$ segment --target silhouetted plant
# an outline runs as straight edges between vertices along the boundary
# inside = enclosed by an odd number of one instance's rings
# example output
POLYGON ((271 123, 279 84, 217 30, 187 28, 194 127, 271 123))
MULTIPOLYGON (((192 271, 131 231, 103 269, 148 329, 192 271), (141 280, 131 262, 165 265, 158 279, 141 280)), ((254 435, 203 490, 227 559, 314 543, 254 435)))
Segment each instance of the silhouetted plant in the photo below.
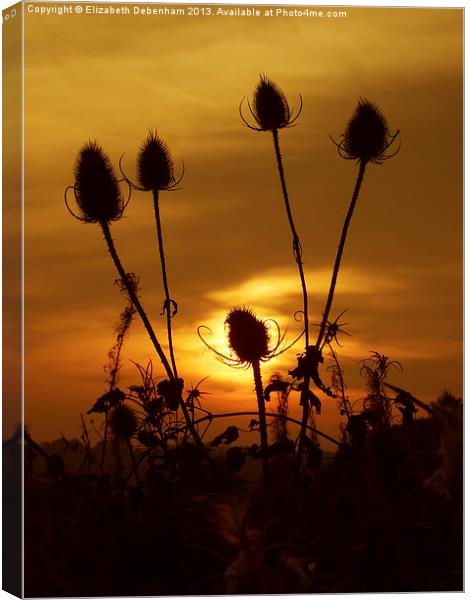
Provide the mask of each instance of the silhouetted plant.
POLYGON ((75 168, 75 185, 67 189, 73 189, 76 201, 81 213, 80 215, 75 215, 67 204, 69 211, 78 219, 86 223, 109 223, 121 218, 127 204, 124 200, 113 168, 107 156, 96 142, 89 141, 80 151, 77 158, 75 168))
POLYGON ((75 184, 67 188, 65 194, 66 205, 72 215, 83 222, 90 223, 98 223, 101 227, 110 253, 120 277, 126 288, 128 295, 140 316, 163 365, 167 372, 172 373, 170 366, 138 297, 135 284, 124 269, 118 255, 110 229, 110 222, 121 218, 126 205, 123 201, 116 176, 108 158, 100 146, 95 142, 89 142, 79 151, 75 171, 75 184), (77 215, 70 209, 67 199, 67 193, 71 188, 74 192, 75 199, 82 215, 77 215))
MULTIPOLYGON (((135 308, 130 299, 128 299, 128 304, 121 313, 118 325, 115 330, 116 342, 110 350, 108 354, 109 362, 104 368, 109 377, 108 382, 108 394, 103 397, 110 397, 116 389, 119 379, 119 373, 122 365, 121 360, 121 355, 124 343, 130 329, 131 324, 136 312, 135 308)), ((109 410, 112 406, 112 402, 106 400, 102 401, 100 406, 103 410, 98 410, 97 404, 87 413, 94 412, 104 412, 105 420, 101 456, 101 466, 100 464, 101 476, 104 472, 104 468, 106 451, 109 420, 109 410)), ((125 284, 118 279, 117 283, 121 289, 121 291, 125 291, 125 284)), ((134 275, 128 274, 131 279, 134 279, 134 285, 137 289, 137 281, 134 275)))
MULTIPOLYGON (((292 236, 294 257, 298 268, 302 291, 305 346, 307 356, 309 345, 309 327, 308 294, 302 259, 302 249, 299 236, 296 229, 290 204, 279 140, 279 130, 293 125, 300 115, 302 108, 302 97, 300 107, 295 117, 283 93, 277 85, 264 76, 260 76, 260 80, 254 92, 252 107, 249 101, 247 103, 251 114, 255 120, 257 126, 251 125, 244 117, 241 109, 243 102, 240 106, 240 114, 244 124, 251 129, 257 131, 271 131, 273 138, 275 155, 286 212, 292 236)), ((310 361, 307 361, 305 370, 302 374, 303 378, 303 384, 301 388, 301 404, 303 408, 303 416, 302 421, 305 425, 301 429, 299 440, 299 456, 301 456, 303 442, 305 437, 309 410, 308 394, 310 382, 310 361)))
POLYGON ((390 155, 386 153, 398 136, 399 131, 392 135, 389 130, 388 124, 381 110, 373 103, 364 99, 360 99, 353 115, 347 125, 345 132, 342 136, 340 142, 335 142, 340 156, 348 160, 354 160, 358 162, 359 170, 349 208, 344 222, 333 270, 329 291, 317 340, 316 347, 320 348, 326 329, 335 291, 335 287, 350 223, 353 215, 365 173, 366 167, 369 162, 379 165, 396 155, 399 149, 390 155))
MULTIPOLYGON (((347 124, 346 130, 339 143, 334 142, 341 157, 350 160, 356 160, 359 164, 359 170, 349 208, 343 226, 336 256, 329 290, 318 336, 312 356, 312 361, 317 363, 310 368, 318 370, 318 364, 323 361, 321 351, 326 330, 330 330, 329 315, 332 306, 336 283, 349 227, 364 177, 366 167, 369 162, 380 164, 397 153, 387 154, 388 150, 395 140, 399 132, 391 135, 386 121, 380 109, 368 100, 360 99, 354 114, 347 124)), ((307 420, 307 416, 304 412, 299 444, 299 461, 302 453, 303 430, 307 420)))
POLYGON ((260 437, 262 450, 263 472, 264 482, 267 487, 269 482, 267 447, 268 449, 268 441, 264 393, 261 374, 260 364, 267 361, 286 350, 285 348, 278 352, 285 336, 280 334, 279 326, 274 321, 277 331, 277 342, 270 348, 270 335, 265 321, 258 319, 251 309, 243 308, 234 308, 229 313, 225 322, 228 328, 228 342, 233 355, 227 356, 217 351, 205 341, 201 334, 201 329, 209 329, 201 325, 198 329, 198 334, 205 345, 209 348, 226 364, 233 367, 252 368, 258 405, 260 437))
POLYGON ((131 385, 127 397, 138 409, 142 416, 139 429, 136 434, 136 439, 142 444, 144 452, 143 456, 147 456, 152 464, 157 460, 165 464, 167 454, 171 448, 177 445, 179 428, 186 430, 185 421, 179 418, 176 410, 181 387, 176 396, 176 409, 174 405, 175 395, 168 392, 168 386, 169 380, 162 380, 154 376, 152 360, 145 367, 136 364, 142 381, 137 385, 131 385))
POLYGON ((392 417, 391 406, 392 408, 392 401, 386 393, 384 385, 390 369, 402 370, 402 366, 398 361, 392 360, 388 357, 377 352, 371 352, 371 356, 367 359, 363 360, 360 373, 365 376, 368 393, 364 401, 364 410, 374 415, 374 423, 378 426, 390 426, 392 417))
POLYGON ((299 117, 302 109, 302 98, 300 95, 300 106, 295 118, 293 112, 289 105, 285 96, 279 86, 262 74, 260 80, 255 90, 253 98, 253 107, 248 100, 247 103, 251 114, 255 120, 257 126, 251 125, 244 117, 241 110, 244 99, 240 105, 240 115, 245 126, 255 131, 261 132, 274 131, 284 128, 291 127, 299 117))
POLYGON ((175 180, 173 160, 168 146, 156 133, 149 131, 147 138, 141 145, 137 158, 137 184, 131 182, 124 176, 134 189, 142 191, 151 191, 153 195, 153 202, 157 233, 157 242, 161 266, 165 299, 163 305, 162 314, 166 315, 169 350, 171 362, 175 379, 178 379, 178 374, 174 349, 171 319, 177 314, 178 306, 175 300, 171 298, 169 289, 159 204, 159 192, 164 191, 174 191, 182 178, 175 180))
MULTIPOLYGON (((75 184, 65 189, 65 202, 71 214, 83 222, 92 223, 98 223, 101 227, 110 253, 120 277, 126 288, 129 297, 137 311, 143 323, 166 372, 171 381, 175 380, 175 375, 161 346, 145 311, 140 301, 135 284, 123 267, 118 254, 111 234, 110 223, 121 217, 126 205, 122 198, 115 173, 108 158, 100 146, 95 142, 89 142, 79 151, 75 172, 75 184), (76 215, 70 208, 67 201, 67 193, 71 188, 82 215, 76 215)), ((197 431, 193 427, 189 413, 181 395, 179 403, 189 429, 197 445, 205 452, 206 458, 212 465, 215 471, 219 472, 206 451, 197 431)))
MULTIPOLYGON (((277 394, 277 414, 282 417, 286 417, 288 413, 288 402, 289 394, 293 387, 292 382, 288 380, 284 380, 279 373, 274 373, 271 377, 268 385, 264 391, 264 397, 266 401, 271 401, 271 395, 273 392, 277 394)), ((280 418, 275 421, 276 442, 288 440, 287 419, 283 418, 280 418)))

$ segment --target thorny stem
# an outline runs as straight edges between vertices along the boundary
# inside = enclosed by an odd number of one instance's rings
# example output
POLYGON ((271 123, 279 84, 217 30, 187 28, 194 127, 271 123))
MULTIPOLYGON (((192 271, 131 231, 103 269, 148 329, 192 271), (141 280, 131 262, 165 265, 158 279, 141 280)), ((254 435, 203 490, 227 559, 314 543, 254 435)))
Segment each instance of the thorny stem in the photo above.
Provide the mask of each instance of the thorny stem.
MULTIPOLYGON (((285 206, 288 219, 293 239, 294 256, 297 264, 301 283, 303 299, 303 307, 305 338, 305 347, 308 353, 309 341, 308 295, 302 261, 302 251, 299 237, 296 230, 290 206, 282 159, 279 142, 279 138, 278 129, 272 131, 277 164, 285 206)), ((302 422, 299 439, 298 453, 294 473, 296 478, 300 466, 303 450, 309 413, 310 409, 308 399, 308 395, 310 380, 310 371, 308 363, 301 389, 302 422)))
POLYGON ((358 175, 356 181, 354 190, 349 209, 344 222, 339 244, 334 265, 333 272, 327 299, 319 333, 316 344, 316 348, 320 350, 333 300, 337 278, 340 266, 348 231, 363 180, 367 162, 362 160, 360 163, 358 175))
POLYGON ((159 205, 159 193, 157 189, 153 190, 154 208, 155 217, 157 229, 157 236, 159 253, 162 272, 162 277, 165 295, 165 300, 164 311, 166 315, 169 349, 171 362, 175 379, 178 380, 178 375, 173 345, 172 327, 171 320, 172 319, 171 312, 171 299, 169 291, 168 281, 166 269, 166 263, 164 251, 163 238, 160 214, 159 205))
POLYGON ((256 394, 258 402, 260 437, 262 456, 263 476, 265 488, 266 490, 269 485, 269 481, 268 446, 268 441, 265 406, 261 373, 259 360, 252 363, 256 394))
MULTIPOLYGON (((143 307, 138 297, 134 287, 130 281, 128 275, 124 269, 117 253, 108 223, 103 221, 101 225, 106 242, 110 253, 120 277, 124 284, 128 293, 129 297, 138 313, 144 325, 158 355, 169 378, 177 386, 177 380, 176 380, 170 365, 159 343, 143 307)), ((188 428, 196 444, 200 449, 208 462, 220 478, 222 476, 220 471, 211 458, 191 420, 190 416, 182 396, 180 394, 179 402, 188 428)))

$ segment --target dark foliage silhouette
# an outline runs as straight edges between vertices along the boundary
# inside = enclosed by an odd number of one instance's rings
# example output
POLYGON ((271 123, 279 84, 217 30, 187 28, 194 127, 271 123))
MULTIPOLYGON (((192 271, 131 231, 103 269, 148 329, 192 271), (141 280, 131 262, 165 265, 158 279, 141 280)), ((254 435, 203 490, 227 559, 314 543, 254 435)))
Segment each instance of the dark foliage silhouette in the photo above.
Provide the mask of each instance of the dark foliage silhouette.
MULTIPOLYGON (((130 300, 138 313, 161 362, 170 380, 175 380, 175 375, 169 362, 158 340, 148 317, 139 299, 135 281, 124 269, 116 249, 109 225, 112 216, 115 220, 117 215, 108 210, 97 208, 93 214, 99 214, 103 215, 99 220, 83 219, 87 222, 97 222, 101 226, 109 252, 117 269, 119 276, 125 287, 130 300)), ((103 181, 109 181, 116 182, 116 177, 108 159, 99 146, 93 145, 94 152, 99 154, 100 160, 96 159, 90 164, 88 160, 88 144, 79 153, 75 174, 87 181, 87 185, 81 188, 81 196, 76 198, 79 205, 87 207, 95 204, 107 206, 109 199, 100 197, 97 192, 101 191, 108 192, 108 185, 102 189, 94 190, 92 184, 95 180, 101 185, 103 181)), ((204 451, 204 447, 198 433, 193 427, 189 413, 182 397, 179 397, 179 403, 188 427, 196 443, 208 461, 212 464, 209 455, 204 451)), ((77 190, 80 182, 78 179, 72 189, 77 190)), ((124 208, 122 206, 118 217, 122 216, 124 208)))

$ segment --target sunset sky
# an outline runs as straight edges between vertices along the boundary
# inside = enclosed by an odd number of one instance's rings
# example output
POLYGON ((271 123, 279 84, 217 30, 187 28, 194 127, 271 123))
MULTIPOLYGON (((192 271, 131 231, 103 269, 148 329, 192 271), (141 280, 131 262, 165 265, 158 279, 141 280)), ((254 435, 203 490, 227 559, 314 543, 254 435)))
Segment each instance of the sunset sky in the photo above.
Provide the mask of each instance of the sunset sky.
MULTIPOLYGON (((210 375, 202 387, 210 410, 257 409, 250 372, 233 370, 219 363, 197 337, 197 326, 206 324, 214 330, 208 340, 220 351, 227 352, 223 324, 228 309, 241 304, 252 307, 260 317, 276 319, 291 341, 302 329, 293 316, 302 303, 289 229, 282 202, 270 134, 244 129, 237 110, 242 97, 251 95, 261 72, 278 83, 294 107, 303 97, 303 111, 296 127, 282 131, 280 137, 294 216, 302 242, 313 324, 320 320, 341 228, 355 182, 357 165, 339 158, 330 137, 339 138, 360 96, 380 104, 392 130, 400 129, 401 151, 382 166, 369 166, 351 227, 331 316, 348 309, 342 320, 348 323, 339 353, 352 399, 364 394, 359 361, 375 350, 403 363, 403 373, 394 373, 390 381, 428 402, 436 398, 444 387, 462 394, 462 68, 463 10, 347 8, 347 19, 69 15, 43 16, 28 13, 25 3, 25 422, 37 440, 80 435, 80 417, 106 389, 104 367, 124 298, 113 283, 117 276, 98 226, 81 224, 70 216, 63 203, 64 188, 73 183, 73 166, 79 148, 90 139, 97 139, 116 166, 122 153, 125 170, 134 177, 136 152, 148 129, 154 127, 171 148, 178 173, 184 160, 185 173, 180 192, 162 193, 161 206, 171 293, 181 308, 173 322, 178 365, 187 387, 210 375)), ((135 192, 122 220, 111 227, 125 268, 140 275, 141 297, 160 339, 165 342, 165 325, 160 313, 163 297, 150 194, 135 192)), ((139 383, 134 361, 143 364, 155 356, 142 325, 136 319, 125 351, 121 387, 139 383)), ((302 343, 262 368, 266 384, 272 371, 286 372, 294 366, 302 343)), ((336 436, 338 417, 335 402, 325 397, 318 428, 336 436)), ((299 400, 293 397, 292 415, 299 400)))

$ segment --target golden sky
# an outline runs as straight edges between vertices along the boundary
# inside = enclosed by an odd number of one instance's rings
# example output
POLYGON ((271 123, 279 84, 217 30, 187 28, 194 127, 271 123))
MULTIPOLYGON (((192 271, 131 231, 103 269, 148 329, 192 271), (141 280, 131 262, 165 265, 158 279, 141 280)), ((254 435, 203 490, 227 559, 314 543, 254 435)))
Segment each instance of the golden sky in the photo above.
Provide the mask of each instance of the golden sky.
MULTIPOLYGON (((346 309, 349 334, 339 351, 351 397, 362 395, 359 362, 374 349, 403 363, 403 373, 395 373, 391 381, 426 401, 435 399, 443 387, 462 393, 462 67, 463 11, 454 9, 422 9, 348 8, 347 19, 71 15, 53 16, 25 13, 25 214, 26 424, 38 440, 79 434, 80 416, 106 388, 103 369, 123 300, 113 282, 117 277, 98 226, 81 224, 70 216, 63 204, 64 187, 73 183, 73 166, 77 151, 89 139, 97 139, 116 165, 123 152, 126 171, 134 176, 136 151, 151 127, 170 145, 178 169, 184 159, 185 173, 182 190, 160 196, 171 292, 181 310, 173 321, 179 370, 188 387, 209 374, 203 385, 211 410, 256 409, 250 371, 235 371, 217 362, 195 334, 199 324, 212 326, 214 346, 225 352, 223 322, 228 309, 241 304, 253 307, 261 317, 276 319, 291 339, 301 331, 292 314, 301 308, 301 293, 276 171, 271 136, 243 128, 237 110, 243 96, 251 94, 261 72, 276 81, 294 106, 302 93, 304 108, 297 127, 280 132, 293 211, 302 242, 313 323, 319 322, 344 216, 352 193, 357 166, 339 158, 328 136, 339 137, 361 95, 381 105, 392 130, 400 129, 402 146, 398 155, 381 166, 369 166, 348 238, 332 316, 346 309)), ((159 315, 163 298, 150 194, 135 192, 123 219, 111 228, 126 269, 139 274, 143 300, 161 340, 165 338, 164 318, 159 315)), ((133 361, 144 363, 154 355, 142 325, 136 319, 125 352, 121 386, 139 382, 133 361)), ((335 436, 338 420, 335 402, 324 398, 324 410, 317 427, 335 436)), ((272 371, 293 369, 300 344, 262 369, 266 383, 272 371)))

